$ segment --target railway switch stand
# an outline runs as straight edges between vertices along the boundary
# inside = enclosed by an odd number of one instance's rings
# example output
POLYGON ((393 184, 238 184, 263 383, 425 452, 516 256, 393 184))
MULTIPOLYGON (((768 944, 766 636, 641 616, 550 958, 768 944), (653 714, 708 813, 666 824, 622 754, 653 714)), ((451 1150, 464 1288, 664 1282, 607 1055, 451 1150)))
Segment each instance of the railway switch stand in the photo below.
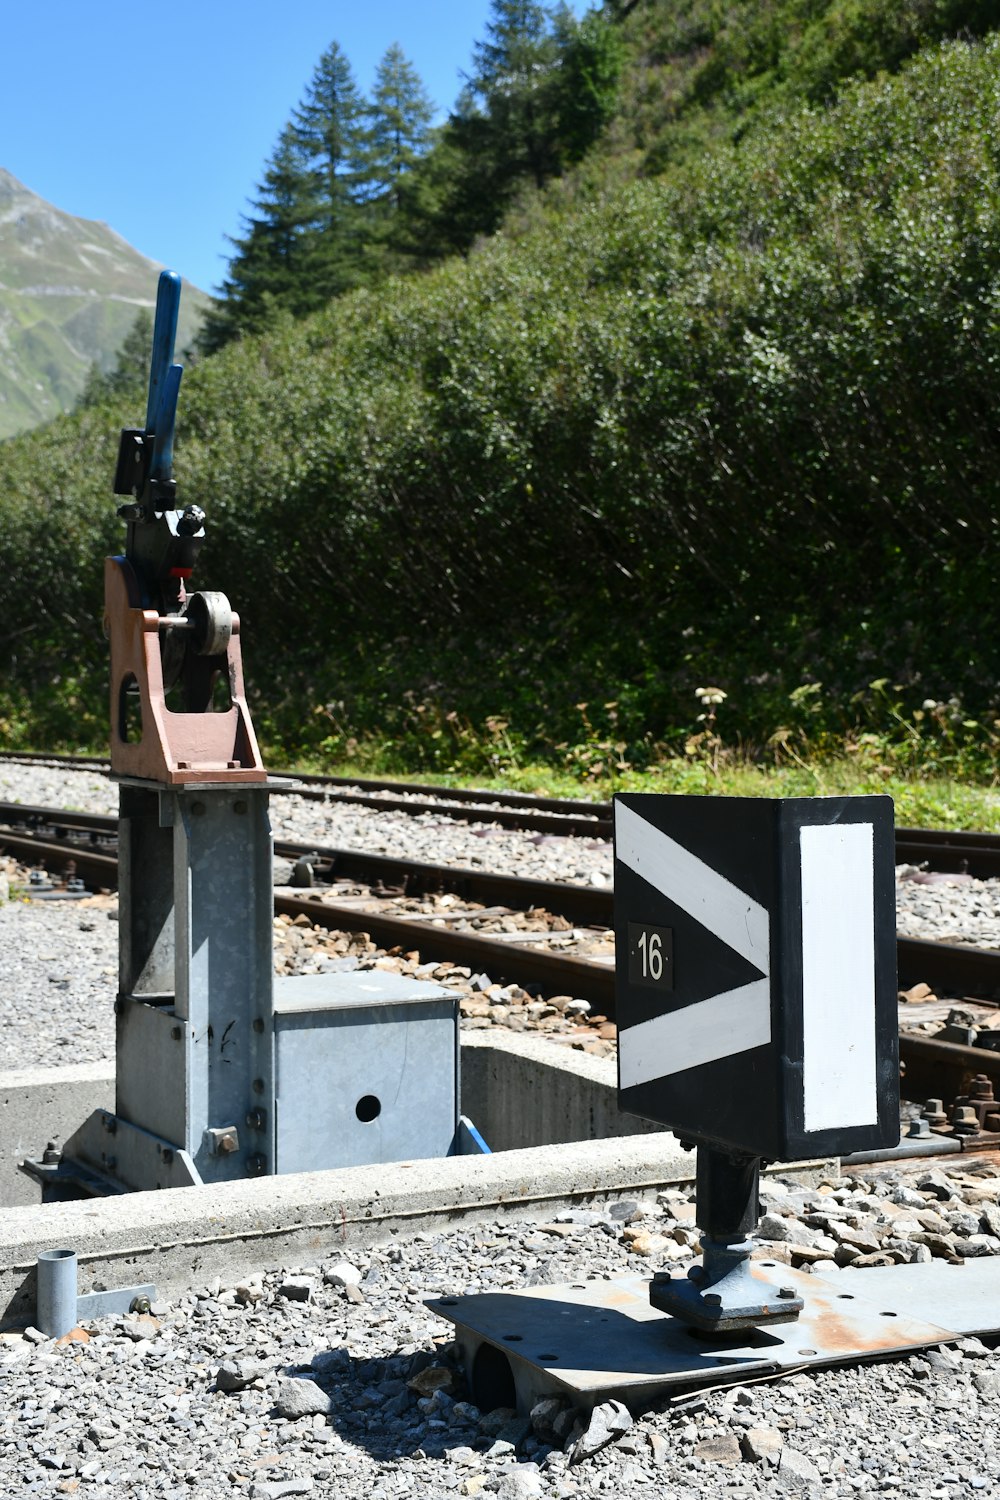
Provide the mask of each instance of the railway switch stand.
POLYGON ((111 774, 119 783, 119 980, 116 1011, 116 1109, 93 1113, 57 1152, 23 1164, 48 1199, 243 1180, 250 1177, 460 1151, 469 1137, 459 1117, 457 998, 437 986, 388 975, 331 974, 273 981, 273 881, 267 781, 245 696, 238 617, 222 592, 189 590, 192 574, 206 535, 204 510, 179 503, 173 469, 175 415, 182 368, 173 359, 181 286, 179 275, 163 271, 159 281, 145 428, 123 430, 114 484, 126 533, 124 552, 105 561, 105 627, 110 645, 111 774))

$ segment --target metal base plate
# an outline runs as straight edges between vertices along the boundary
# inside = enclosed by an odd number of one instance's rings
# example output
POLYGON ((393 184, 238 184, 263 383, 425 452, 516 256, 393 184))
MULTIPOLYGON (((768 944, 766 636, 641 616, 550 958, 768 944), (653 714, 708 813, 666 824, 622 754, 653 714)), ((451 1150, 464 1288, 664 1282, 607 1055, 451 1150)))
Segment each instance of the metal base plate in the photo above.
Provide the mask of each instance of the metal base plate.
POLYGON ((785 1283, 780 1286, 768 1283, 754 1273, 748 1260, 744 1265, 736 1266, 728 1275, 708 1284, 680 1275, 654 1275, 649 1292, 650 1302, 656 1309, 677 1319, 687 1325, 712 1333, 747 1331, 797 1321, 803 1309, 802 1300, 793 1295, 794 1289, 785 1283))
POLYGON ((131 1311, 135 1303, 149 1303, 156 1300, 157 1290, 154 1284, 145 1283, 114 1290, 78 1295, 76 1309, 78 1322, 116 1314, 124 1314, 131 1311))
POLYGON ((50 1163, 29 1159, 19 1164, 21 1170, 41 1184, 44 1202, 68 1200, 113 1194, 133 1190, 202 1185, 202 1179, 188 1153, 107 1110, 95 1110, 68 1139, 58 1161, 50 1163))
MULTIPOLYGON (((652 1404, 678 1387, 730 1383, 787 1370, 847 1363, 931 1346, 968 1335, 1000 1332, 1000 1258, 979 1258, 956 1265, 940 1262, 814 1275, 780 1266, 781 1283, 793 1286, 806 1305, 797 1322, 763 1330, 716 1335, 694 1330, 649 1306, 649 1280, 638 1276, 531 1288, 521 1291, 429 1299, 426 1305, 454 1324, 474 1398, 488 1402, 502 1354, 519 1410, 525 1413, 544 1395, 562 1395, 586 1410, 614 1396, 636 1410, 652 1404)), ((780 1269, 771 1262, 757 1261, 765 1275, 780 1269)))

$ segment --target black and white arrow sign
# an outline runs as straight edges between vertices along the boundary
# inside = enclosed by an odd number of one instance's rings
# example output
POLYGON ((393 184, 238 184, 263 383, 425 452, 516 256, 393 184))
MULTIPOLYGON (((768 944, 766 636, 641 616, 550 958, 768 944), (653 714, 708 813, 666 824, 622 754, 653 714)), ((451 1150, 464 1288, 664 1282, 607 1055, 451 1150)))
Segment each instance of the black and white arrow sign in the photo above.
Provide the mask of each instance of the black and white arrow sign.
POLYGON ((626 794, 615 797, 615 894, 619 1099, 622 1109, 671 1127, 688 1139, 713 1141, 773 1159, 868 1148, 898 1140, 892 805, 886 797, 765 799, 626 794))
POLYGON ((767 910, 695 855, 623 804, 616 809, 616 857, 760 972, 757 979, 628 1028, 619 1034, 619 1076, 622 1089, 641 1084, 771 1042, 770 949, 770 920, 767 910))

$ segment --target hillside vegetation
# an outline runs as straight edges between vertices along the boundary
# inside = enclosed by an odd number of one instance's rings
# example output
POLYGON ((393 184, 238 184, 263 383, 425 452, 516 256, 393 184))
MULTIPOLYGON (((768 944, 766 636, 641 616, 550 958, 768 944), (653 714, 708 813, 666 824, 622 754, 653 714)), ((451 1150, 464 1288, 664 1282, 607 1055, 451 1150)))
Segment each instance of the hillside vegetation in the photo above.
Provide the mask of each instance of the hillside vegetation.
MULTIPOLYGON (((1000 501, 995 408, 1000 326, 1000 38, 927 46, 898 73, 842 85, 836 100, 756 98, 749 129, 703 120, 667 171, 610 189, 589 157, 577 178, 521 204, 510 231, 427 274, 352 293, 301 323, 288 318, 200 363, 182 386, 177 465, 183 500, 204 505, 210 520, 201 586, 225 588, 240 611, 259 724, 287 754, 319 746, 341 755, 371 731, 414 768, 503 763, 529 750, 582 765, 644 763, 670 749, 711 757, 739 741, 787 757, 876 733, 922 765, 989 766, 997 735, 995 547, 1000 501)), ((5 735, 103 736, 100 556, 121 538, 109 491, 119 424, 140 416, 101 405, 0 448, 5 735)))

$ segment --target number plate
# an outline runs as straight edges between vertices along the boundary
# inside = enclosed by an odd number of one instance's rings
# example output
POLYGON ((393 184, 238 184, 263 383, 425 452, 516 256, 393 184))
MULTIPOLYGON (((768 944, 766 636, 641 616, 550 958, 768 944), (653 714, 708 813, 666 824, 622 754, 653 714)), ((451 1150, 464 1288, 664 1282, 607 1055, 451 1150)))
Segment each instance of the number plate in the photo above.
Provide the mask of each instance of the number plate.
POLYGON ((673 990, 673 930, 635 923, 628 923, 628 975, 631 983, 668 991, 673 990))

